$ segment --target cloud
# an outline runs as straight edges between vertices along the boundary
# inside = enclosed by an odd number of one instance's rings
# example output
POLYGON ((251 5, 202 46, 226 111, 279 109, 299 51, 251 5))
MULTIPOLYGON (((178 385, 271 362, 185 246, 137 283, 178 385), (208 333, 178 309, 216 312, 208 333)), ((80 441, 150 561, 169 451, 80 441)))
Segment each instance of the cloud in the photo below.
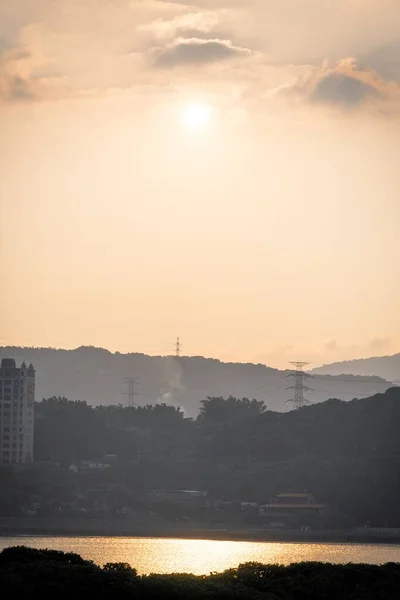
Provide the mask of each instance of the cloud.
POLYGON ((30 80, 27 74, 26 64, 31 60, 31 54, 26 48, 16 47, 17 48, 5 49, 0 55, 0 100, 8 102, 16 102, 33 100, 35 95, 31 88, 30 80))
POLYGON ((337 341, 333 339, 326 343, 325 346, 326 350, 332 351, 336 351, 338 347, 338 345, 337 341))
POLYGON ((351 344, 341 344, 334 339, 327 342, 324 346, 324 354, 327 352, 334 355, 340 359, 351 359, 359 357, 371 356, 371 353, 377 355, 390 352, 393 347, 393 340, 388 337, 377 337, 361 345, 351 344))
POLYGON ((400 41, 379 46, 361 57, 360 63, 364 68, 369 69, 367 68, 373 69, 378 72, 384 77, 388 79, 392 79, 400 82, 400 41))
POLYGON ((21 77, 16 75, 7 79, 3 96, 10 101, 30 101, 34 99, 35 95, 32 90, 29 81, 25 80, 21 77))
POLYGON ((18 46, 27 47, 34 57, 7 68, 7 82, 1 73, 3 97, 21 101, 41 97, 84 96, 88 93, 107 94, 109 89, 140 93, 143 86, 153 86, 155 91, 168 84, 179 84, 180 89, 200 83, 206 92, 224 89, 245 103, 249 114, 259 115, 265 109, 266 99, 278 110, 288 109, 278 90, 303 104, 327 105, 350 109, 366 104, 384 102, 396 89, 389 90, 387 79, 380 81, 365 74, 376 72, 385 77, 384 66, 390 64, 394 74, 398 40, 395 28, 395 0, 369 0, 368 12, 360 0, 344 0, 322 3, 318 0, 306 0, 299 6, 298 0, 275 0, 263 3, 256 0, 220 0, 172 1, 97 0, 95 15, 89 3, 59 0, 58 4, 66 10, 54 10, 52 0, 12 0, 0 0, 0 51, 18 46), (332 62, 333 67, 319 66, 324 59, 335 61, 346 55, 357 56, 357 68, 332 62), (225 60, 224 71, 205 69, 178 69, 171 75, 169 68, 216 65, 225 60), (252 60, 233 60, 248 55, 252 60), (338 39, 338 24, 343 25, 338 39))
POLYGON ((231 11, 223 10, 214 10, 216 11, 191 12, 176 16, 171 19, 165 19, 159 18, 151 22, 140 25, 136 31, 152 33, 157 39, 174 38, 178 36, 187 38, 192 37, 200 37, 211 32, 221 21, 231 17, 231 11), (189 32, 196 32, 196 35, 193 35, 189 32))
POLYGON ((360 104, 369 98, 379 95, 379 91, 376 87, 364 82, 357 78, 343 73, 336 73, 334 72, 321 78, 316 85, 309 98, 315 102, 327 103, 339 105, 346 107, 352 107, 360 104))
POLYGON ((289 85, 284 85, 276 91, 278 94, 310 103, 336 107, 349 110, 359 107, 364 104, 371 103, 381 108, 385 104, 400 100, 400 87, 393 82, 387 81, 377 72, 361 68, 353 58, 341 59, 334 67, 329 67, 326 63, 321 67, 309 67, 308 72, 289 85))
POLYGON ((67 76, 58 69, 53 58, 47 51, 45 42, 46 32, 40 25, 33 25, 22 28, 12 47, 9 43, 0 55, 0 101, 7 103, 17 103, 46 100, 57 100, 71 95, 73 91, 67 76))
POLYGON ((242 56, 243 57, 251 54, 250 50, 241 47, 235 46, 229 40, 190 38, 179 38, 159 52, 155 62, 156 66, 163 68, 190 65, 199 65, 211 63, 242 56))
POLYGON ((289 362, 299 357, 303 360, 308 360, 312 365, 329 364, 340 361, 357 359, 389 354, 396 349, 395 340, 388 337, 378 337, 376 338, 357 343, 344 343, 333 338, 329 340, 320 347, 315 346, 312 348, 306 346, 290 345, 284 345, 273 348, 266 352, 255 357, 255 360, 262 362, 270 366, 281 368, 290 368, 289 362))
POLYGON ((390 351, 393 345, 393 341, 389 338, 375 338, 370 342, 369 347, 369 349, 373 352, 375 352, 381 354, 381 353, 390 351))

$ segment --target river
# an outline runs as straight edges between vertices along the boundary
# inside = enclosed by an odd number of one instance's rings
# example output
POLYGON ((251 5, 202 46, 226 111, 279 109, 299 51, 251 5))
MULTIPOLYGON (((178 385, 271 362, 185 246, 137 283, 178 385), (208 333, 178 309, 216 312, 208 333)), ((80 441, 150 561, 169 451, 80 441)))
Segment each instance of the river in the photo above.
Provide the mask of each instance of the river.
POLYGON ((198 574, 208 574, 213 571, 219 572, 245 562, 255 561, 265 563, 274 563, 287 564, 304 561, 318 561, 334 563, 361 563, 380 564, 388 562, 400 562, 400 545, 311 543, 264 543, 248 542, 122 537, 73 537, 17 536, 15 537, 0 537, 0 550, 10 546, 23 545, 35 548, 46 548, 78 553, 83 557, 101 565, 107 562, 126 562, 135 567, 140 574, 184 572, 198 574))

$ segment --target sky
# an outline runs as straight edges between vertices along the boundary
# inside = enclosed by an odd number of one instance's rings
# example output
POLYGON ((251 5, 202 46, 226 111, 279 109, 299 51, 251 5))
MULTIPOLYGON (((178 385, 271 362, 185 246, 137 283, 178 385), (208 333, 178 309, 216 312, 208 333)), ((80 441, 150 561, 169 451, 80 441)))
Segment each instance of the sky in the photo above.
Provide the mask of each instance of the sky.
POLYGON ((351 358, 400 352, 400 4, 397 0, 201 0, 185 2, 149 0, 0 0, 0 130, 1 276, 0 345, 71 347, 94 344, 114 351, 170 354, 179 335, 184 354, 210 356, 230 361, 260 362, 284 368, 290 360, 309 360, 313 365, 351 358))

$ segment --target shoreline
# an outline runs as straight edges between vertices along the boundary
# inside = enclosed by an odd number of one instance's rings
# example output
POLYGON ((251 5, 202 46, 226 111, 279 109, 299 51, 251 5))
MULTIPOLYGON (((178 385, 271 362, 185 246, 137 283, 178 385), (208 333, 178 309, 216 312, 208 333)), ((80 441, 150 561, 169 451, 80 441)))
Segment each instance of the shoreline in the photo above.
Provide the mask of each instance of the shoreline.
POLYGON ((64 537, 123 537, 179 539, 197 539, 215 541, 230 541, 264 543, 310 543, 359 544, 379 544, 400 545, 400 535, 396 532, 382 532, 338 531, 334 532, 322 531, 273 531, 265 529, 249 528, 245 529, 233 528, 217 528, 180 525, 149 525, 96 519, 90 520, 50 518, 16 518, 0 518, 0 537, 25 537, 34 536, 47 537, 51 536, 64 537))

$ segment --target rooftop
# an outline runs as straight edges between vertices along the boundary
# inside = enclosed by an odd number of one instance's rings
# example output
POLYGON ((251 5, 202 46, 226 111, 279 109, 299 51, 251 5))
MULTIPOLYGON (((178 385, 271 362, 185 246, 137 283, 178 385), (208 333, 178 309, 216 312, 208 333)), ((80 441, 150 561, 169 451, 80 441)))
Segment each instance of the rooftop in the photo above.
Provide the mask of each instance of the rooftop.
POLYGON ((177 494, 198 495, 202 495, 206 494, 206 492, 199 490, 191 490, 171 489, 162 490, 155 489, 157 490, 145 490, 145 493, 158 494, 177 494))
POLYGON ((10 368, 14 369, 16 368, 16 364, 15 359, 9 358, 3 358, 1 362, 1 368, 10 368))
POLYGON ((308 498, 313 497, 313 494, 307 493, 280 493, 282 494, 277 494, 276 497, 280 498, 285 497, 289 497, 308 498))
POLYGON ((327 506, 323 504, 312 504, 306 503, 300 504, 290 503, 286 504, 282 503, 273 503, 271 504, 266 504, 261 506, 260 508, 267 508, 265 507, 272 508, 280 509, 285 508, 304 508, 311 509, 324 508, 327 506))

